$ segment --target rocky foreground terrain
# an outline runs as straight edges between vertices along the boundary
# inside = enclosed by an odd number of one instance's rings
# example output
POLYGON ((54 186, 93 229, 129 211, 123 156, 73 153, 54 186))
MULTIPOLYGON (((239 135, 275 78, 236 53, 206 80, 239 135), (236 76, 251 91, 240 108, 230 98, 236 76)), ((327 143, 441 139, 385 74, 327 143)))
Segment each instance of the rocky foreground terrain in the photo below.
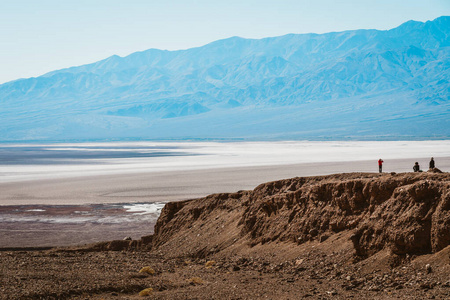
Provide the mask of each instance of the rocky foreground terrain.
POLYGON ((450 173, 427 173, 377 174, 358 173, 290 179, 262 184, 252 191, 241 191, 229 194, 216 194, 200 199, 167 203, 154 229, 154 234, 135 241, 112 241, 77 247, 40 250, 0 250, 0 299, 7 299, 167 299, 363 299, 450 299, 450 173))

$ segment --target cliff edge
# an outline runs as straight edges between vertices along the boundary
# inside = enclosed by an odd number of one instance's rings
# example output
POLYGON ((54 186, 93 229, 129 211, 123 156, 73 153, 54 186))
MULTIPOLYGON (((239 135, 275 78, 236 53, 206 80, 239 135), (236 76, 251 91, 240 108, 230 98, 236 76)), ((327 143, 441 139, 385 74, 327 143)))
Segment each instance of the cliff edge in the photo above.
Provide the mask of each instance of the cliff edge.
POLYGON ((184 256, 205 257, 209 255, 226 255, 247 252, 255 246, 262 247, 277 244, 279 249, 291 249, 309 242, 323 242, 337 234, 350 242, 355 258, 364 259, 374 255, 382 250, 389 250, 390 254, 398 257, 435 253, 447 247, 450 241, 450 174, 446 173, 426 173, 381 174, 358 173, 288 179, 261 184, 252 191, 240 191, 236 193, 216 194, 204 198, 180 202, 168 203, 163 210, 155 228, 152 244, 152 249, 174 256, 184 256))

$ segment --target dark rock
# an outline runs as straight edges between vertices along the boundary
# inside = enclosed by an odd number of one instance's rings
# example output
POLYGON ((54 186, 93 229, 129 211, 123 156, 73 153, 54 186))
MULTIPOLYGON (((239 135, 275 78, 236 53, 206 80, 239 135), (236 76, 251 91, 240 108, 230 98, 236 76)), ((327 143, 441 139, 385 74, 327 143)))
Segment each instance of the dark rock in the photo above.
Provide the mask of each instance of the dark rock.
POLYGON ((428 171, 428 172, 433 173, 442 173, 442 171, 440 169, 436 168, 430 168, 428 171))
POLYGON ((141 240, 143 244, 148 245, 146 244, 150 244, 152 243, 153 235, 147 235, 149 236, 145 236, 141 237, 141 240))
POLYGON ((325 292, 329 295, 337 295, 337 292, 333 290, 331 291, 330 291, 325 292))
POLYGON ((318 230, 316 229, 311 229, 309 232, 309 234, 313 237, 317 236, 318 232, 318 230))
POLYGON ((329 236, 327 235, 321 235, 319 239, 320 242, 323 242, 329 238, 329 236))

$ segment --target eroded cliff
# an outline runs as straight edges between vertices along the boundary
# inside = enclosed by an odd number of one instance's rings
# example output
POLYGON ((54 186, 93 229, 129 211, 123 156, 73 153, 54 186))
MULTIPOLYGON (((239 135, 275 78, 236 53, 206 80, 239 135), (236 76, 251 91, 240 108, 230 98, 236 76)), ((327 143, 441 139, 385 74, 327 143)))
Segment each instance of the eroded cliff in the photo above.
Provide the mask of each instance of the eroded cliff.
POLYGON ((233 250, 233 254, 258 245, 278 243, 288 244, 292 247, 311 241, 323 241, 340 232, 347 232, 357 257, 367 258, 384 249, 388 249, 396 255, 417 255, 437 252, 449 245, 450 239, 450 173, 440 173, 367 174, 363 173, 353 173, 301 178, 295 178, 261 184, 252 191, 240 191, 236 193, 211 195, 205 198, 167 204, 156 225, 152 245, 153 249, 162 251, 170 255, 190 255, 202 257, 209 255, 233 250))

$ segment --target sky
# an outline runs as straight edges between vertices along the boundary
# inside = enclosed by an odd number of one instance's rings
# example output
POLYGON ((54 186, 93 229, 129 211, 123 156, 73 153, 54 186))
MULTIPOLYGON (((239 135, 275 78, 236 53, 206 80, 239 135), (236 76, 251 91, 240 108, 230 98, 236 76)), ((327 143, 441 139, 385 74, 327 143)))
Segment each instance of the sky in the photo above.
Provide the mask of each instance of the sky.
POLYGON ((290 33, 320 33, 358 29, 374 29, 385 30, 393 28, 409 20, 424 21, 431 20, 444 15, 450 15, 450 0, 268 0, 130 0, 0 0, 0 84, 21 78, 35 77, 54 70, 91 63, 114 55, 125 56, 134 52, 152 48, 172 50, 185 49, 201 46, 216 40, 236 36, 247 38, 259 38, 284 35, 290 33))

